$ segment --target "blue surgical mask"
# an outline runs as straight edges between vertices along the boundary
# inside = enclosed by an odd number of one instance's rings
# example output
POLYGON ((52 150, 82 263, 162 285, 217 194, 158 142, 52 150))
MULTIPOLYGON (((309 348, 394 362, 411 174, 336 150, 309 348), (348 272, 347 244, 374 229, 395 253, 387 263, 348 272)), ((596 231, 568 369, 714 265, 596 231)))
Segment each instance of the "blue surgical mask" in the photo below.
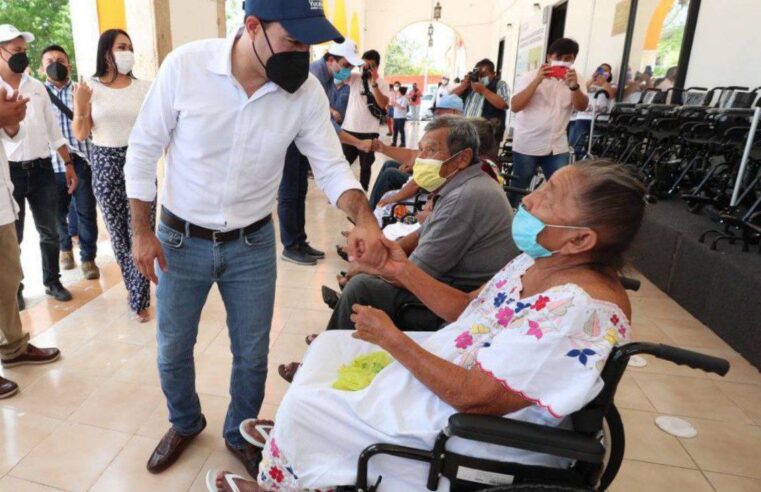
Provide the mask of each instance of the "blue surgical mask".
POLYGON ((353 70, 349 67, 343 67, 345 68, 341 68, 338 72, 334 74, 334 80, 339 81, 345 81, 351 74, 351 70, 353 70))
POLYGON ((551 256, 554 252, 547 249, 537 242, 538 235, 547 227, 551 227, 575 229, 588 229, 585 227, 567 226, 546 224, 527 210, 521 205, 512 222, 512 237, 517 247, 522 251, 534 259, 551 256))
POLYGON ((485 86, 488 86, 490 81, 488 76, 485 76, 480 78, 480 83, 485 86))

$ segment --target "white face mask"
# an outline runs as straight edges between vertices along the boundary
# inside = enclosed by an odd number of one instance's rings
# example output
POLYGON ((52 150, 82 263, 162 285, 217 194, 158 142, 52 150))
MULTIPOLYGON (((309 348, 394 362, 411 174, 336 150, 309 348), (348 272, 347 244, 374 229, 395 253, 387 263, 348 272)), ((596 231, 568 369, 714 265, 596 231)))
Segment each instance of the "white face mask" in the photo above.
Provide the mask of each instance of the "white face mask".
POLYGON ((135 62, 134 53, 130 51, 118 51, 113 53, 117 71, 121 74, 125 75, 131 72, 134 66, 135 62))

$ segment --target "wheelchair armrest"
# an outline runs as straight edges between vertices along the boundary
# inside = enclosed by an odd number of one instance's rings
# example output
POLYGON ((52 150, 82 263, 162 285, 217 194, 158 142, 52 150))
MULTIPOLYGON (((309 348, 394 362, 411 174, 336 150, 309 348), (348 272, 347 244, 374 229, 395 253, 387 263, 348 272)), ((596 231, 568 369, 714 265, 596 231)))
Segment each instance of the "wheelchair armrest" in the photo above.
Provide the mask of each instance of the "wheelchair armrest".
POLYGON ((475 415, 460 413, 451 416, 446 432, 448 435, 476 441, 531 451, 593 463, 599 463, 603 461, 605 450, 599 440, 570 430, 556 428, 499 417, 475 415))

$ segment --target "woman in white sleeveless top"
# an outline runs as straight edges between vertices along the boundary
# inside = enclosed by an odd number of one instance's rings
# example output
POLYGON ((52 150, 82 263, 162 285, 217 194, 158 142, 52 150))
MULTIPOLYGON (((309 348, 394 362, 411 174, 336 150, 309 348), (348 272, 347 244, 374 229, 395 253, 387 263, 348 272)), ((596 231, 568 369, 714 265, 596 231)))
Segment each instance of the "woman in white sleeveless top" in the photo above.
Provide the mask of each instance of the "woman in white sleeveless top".
POLYGON ((134 56, 131 39, 127 33, 119 29, 104 31, 99 40, 95 75, 86 82, 81 81, 74 91, 75 117, 73 127, 76 138, 84 140, 91 134, 93 143, 92 162, 93 186, 95 196, 103 214, 116 258, 128 291, 129 303, 136 319, 142 323, 148 320, 147 310, 150 303, 149 281, 140 274, 131 256, 130 214, 124 179, 124 167, 129 136, 145 97, 150 87, 150 82, 139 80, 132 75, 134 56))

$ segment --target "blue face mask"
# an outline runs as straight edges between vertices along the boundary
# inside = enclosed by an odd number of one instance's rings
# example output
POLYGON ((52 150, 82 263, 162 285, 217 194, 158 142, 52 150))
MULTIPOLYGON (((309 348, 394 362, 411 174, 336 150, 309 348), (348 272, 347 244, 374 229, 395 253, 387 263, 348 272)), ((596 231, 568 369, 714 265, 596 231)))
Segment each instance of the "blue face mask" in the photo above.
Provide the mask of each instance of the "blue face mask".
POLYGON ((550 225, 546 224, 528 211, 521 205, 512 222, 512 237, 517 247, 522 251, 534 259, 551 256, 554 252, 550 251, 538 243, 537 236, 547 227, 553 227, 575 229, 588 229, 585 227, 550 225))
POLYGON ((341 68, 338 72, 334 74, 334 80, 339 81, 344 81, 348 78, 349 78, 352 69, 349 67, 343 67, 345 68, 341 68))

